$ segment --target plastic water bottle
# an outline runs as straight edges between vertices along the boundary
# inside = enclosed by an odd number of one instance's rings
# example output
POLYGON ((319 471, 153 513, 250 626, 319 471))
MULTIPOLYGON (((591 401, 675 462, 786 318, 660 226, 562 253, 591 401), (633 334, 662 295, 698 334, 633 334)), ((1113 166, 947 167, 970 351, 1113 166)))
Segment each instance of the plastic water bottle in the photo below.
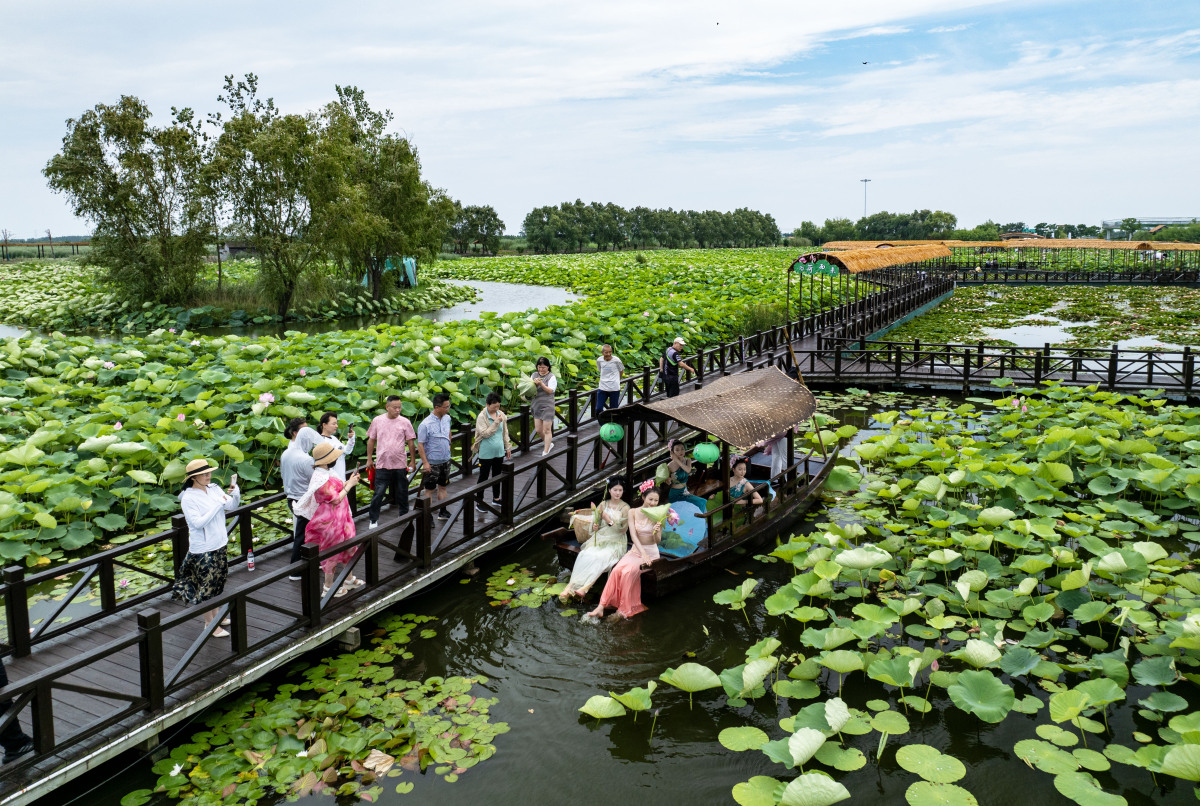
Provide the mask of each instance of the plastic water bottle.
POLYGON ((253 550, 249 548, 247 556, 247 571, 255 571, 255 563, 253 550))

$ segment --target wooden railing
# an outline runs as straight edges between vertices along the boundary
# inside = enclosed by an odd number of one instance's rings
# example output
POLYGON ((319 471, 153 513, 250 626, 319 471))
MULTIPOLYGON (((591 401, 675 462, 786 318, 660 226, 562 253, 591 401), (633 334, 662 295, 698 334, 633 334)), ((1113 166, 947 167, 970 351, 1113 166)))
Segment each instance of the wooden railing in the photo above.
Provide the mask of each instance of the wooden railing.
POLYGON ((1181 350, 1120 350, 1116 348, 1053 348, 1048 343, 1036 349, 988 345, 981 342, 974 345, 879 341, 840 337, 822 337, 818 348, 797 355, 803 372, 811 378, 834 382, 872 380, 889 382, 939 382, 959 385, 964 391, 974 386, 985 386, 1000 378, 1011 378, 1017 385, 1035 385, 1052 380, 1073 385, 1095 385, 1104 389, 1160 389, 1190 398, 1196 395, 1196 355, 1189 345, 1181 350))
POLYGON ((1200 271, 1168 267, 1118 270, 1110 269, 1063 269, 1040 267, 1025 267, 1006 266, 978 269, 954 267, 936 269, 937 276, 963 284, 1019 284, 1023 283, 1043 285, 1071 284, 1187 285, 1200 283, 1200 271))

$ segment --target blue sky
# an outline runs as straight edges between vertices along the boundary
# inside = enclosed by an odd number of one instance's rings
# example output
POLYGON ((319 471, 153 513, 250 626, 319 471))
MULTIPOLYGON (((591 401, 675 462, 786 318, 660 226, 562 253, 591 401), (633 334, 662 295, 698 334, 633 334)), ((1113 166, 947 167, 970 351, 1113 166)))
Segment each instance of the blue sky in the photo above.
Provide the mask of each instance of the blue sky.
POLYGON ((0 49, 0 226, 21 237, 88 230, 47 187, 39 171, 59 147, 67 119, 96 104, 133 93, 164 119, 173 105, 215 112, 224 74, 258 73, 261 89, 287 111, 314 110, 332 98, 335 84, 357 84, 373 104, 395 112, 395 128, 414 140, 428 179, 467 204, 493 204, 514 234, 532 207, 577 199, 659 207, 727 210, 745 206, 772 213, 785 230, 807 219, 862 216, 864 178, 869 178, 868 210, 945 209, 969 226, 985 219, 1085 223, 1128 216, 1200 216, 1200 160, 1200 3, 941 0, 802 2, 485 2, 230 3, 62 2, 5 4, 6 37, 0 49))

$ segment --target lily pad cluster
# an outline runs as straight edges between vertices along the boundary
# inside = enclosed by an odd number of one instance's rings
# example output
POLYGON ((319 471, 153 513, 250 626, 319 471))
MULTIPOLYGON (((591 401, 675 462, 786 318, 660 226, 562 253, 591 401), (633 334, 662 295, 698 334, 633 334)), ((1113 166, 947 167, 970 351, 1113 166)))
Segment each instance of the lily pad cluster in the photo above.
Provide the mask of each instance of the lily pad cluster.
POLYGON ((497 701, 471 693, 483 678, 433 677, 421 682, 398 678, 397 662, 413 657, 405 648, 419 629, 421 638, 434 638, 434 630, 421 628, 431 617, 404 615, 381 619, 373 648, 337 656, 305 671, 303 683, 278 686, 272 698, 269 686, 258 685, 207 720, 207 729, 195 734, 153 767, 160 777, 154 790, 136 790, 122 800, 123 806, 137 806, 157 792, 198 804, 253 803, 283 796, 291 799, 321 792, 376 803, 389 785, 401 794, 413 791, 415 774, 431 769, 449 783, 495 753, 494 739, 508 730, 507 724, 490 721, 489 710, 497 701))
POLYGON ((510 608, 523 607, 538 608, 565 589, 566 582, 559 583, 553 574, 536 575, 532 572, 515 564, 508 564, 497 569, 486 581, 486 593, 493 607, 506 606, 510 608))
MULTIPOLYGON (((239 326, 285 321, 275 311, 262 308, 245 310, 206 305, 187 308, 147 302, 143 304, 121 299, 99 282, 94 269, 71 260, 18 263, 0 267, 0 279, 9 290, 9 307, 0 319, 5 323, 58 331, 103 331, 115 333, 134 333, 169 328, 198 330, 216 326, 239 326)), ((357 316, 384 316, 412 311, 426 311, 477 299, 477 292, 469 287, 428 281, 415 289, 401 290, 376 302, 366 288, 349 291, 332 290, 319 302, 304 302, 289 312, 288 321, 314 321, 357 316)), ((225 286, 252 285, 258 281, 257 261, 242 260, 225 263, 223 270, 225 286)), ((216 287, 215 265, 207 269, 206 284, 216 287)))
POLYGON ((960 286, 950 298, 935 309, 889 332, 885 338, 894 341, 920 341, 933 344, 990 343, 999 346, 1012 346, 1002 335, 989 335, 986 330, 1035 325, 1055 325, 1064 329, 1070 338, 1054 341, 1053 347, 1105 347, 1137 336, 1149 344, 1200 345, 1200 319, 1195 313, 1200 305, 1200 289, 1180 286, 960 286))
MULTIPOLYGON (((1113 764, 1144 771, 1146 788, 1169 777, 1200 782, 1200 713, 1192 710, 1200 674, 1200 577, 1191 564, 1200 528, 1200 408, 1172 404, 1153 393, 1131 396, 1048 385, 1003 397, 875 414, 872 433, 852 448, 858 464, 844 472, 854 481, 829 511, 833 519, 776 547, 769 559, 793 566, 792 577, 766 596, 748 584, 715 595, 714 601, 757 612, 751 621, 774 633, 747 650, 746 664, 713 674, 735 709, 773 693, 780 700, 817 700, 779 722, 787 736, 772 741, 744 728, 720 737, 725 746, 758 748, 780 763, 802 769, 804 785, 760 775, 734 788, 735 799, 744 804, 798 803, 801 789, 837 799, 845 793, 813 778, 852 769, 863 749, 831 744, 834 733, 877 733, 876 763, 889 766, 889 744, 897 766, 923 777, 905 793, 909 803, 974 803, 970 775, 945 747, 921 748, 888 740, 907 734, 935 708, 953 707, 976 719, 980 729, 1019 719, 1013 756, 1050 775, 1058 792, 1080 804, 1121 804, 1105 774, 1113 764), (876 695, 839 726, 826 714, 850 678, 856 690, 876 695)), ((701 686, 713 680, 696 673, 701 686)))

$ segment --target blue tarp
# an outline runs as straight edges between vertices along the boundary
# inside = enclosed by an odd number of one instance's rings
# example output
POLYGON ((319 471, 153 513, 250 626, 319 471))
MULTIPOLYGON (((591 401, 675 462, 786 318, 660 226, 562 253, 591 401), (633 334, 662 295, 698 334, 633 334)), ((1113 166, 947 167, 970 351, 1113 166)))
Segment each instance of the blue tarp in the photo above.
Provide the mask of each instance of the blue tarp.
MULTIPOLYGON (((416 266, 415 258, 406 257, 401 259, 404 274, 410 287, 417 287, 416 266)), ((383 273, 390 271, 395 271, 399 268, 394 265, 392 259, 388 258, 385 262, 383 273)), ((369 273, 365 273, 361 283, 365 288, 369 283, 369 273)))

